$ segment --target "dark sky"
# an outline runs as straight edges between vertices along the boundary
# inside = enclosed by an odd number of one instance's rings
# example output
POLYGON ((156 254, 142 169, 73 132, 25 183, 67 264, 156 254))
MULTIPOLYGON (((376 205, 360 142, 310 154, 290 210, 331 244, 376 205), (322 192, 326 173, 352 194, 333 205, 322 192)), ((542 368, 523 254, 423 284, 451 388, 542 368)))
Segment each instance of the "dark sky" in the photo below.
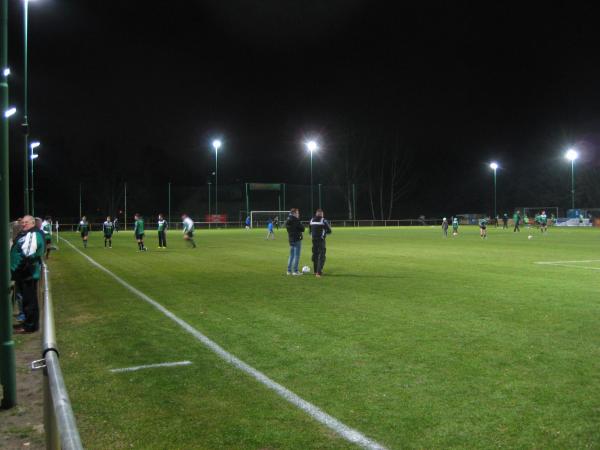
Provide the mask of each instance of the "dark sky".
MULTIPOLYGON (((410 173, 417 179, 397 214, 407 216, 421 212, 447 214, 439 204, 448 203, 464 211, 489 209, 489 161, 497 158, 502 166, 507 207, 538 201, 527 182, 531 174, 554 166, 561 179, 570 176, 561 154, 567 146, 578 145, 584 161, 595 168, 600 110, 600 33, 592 2, 533 2, 395 2, 351 0, 291 1, 77 1, 39 0, 30 3, 30 96, 31 136, 45 143, 36 162, 39 201, 48 210, 60 208, 55 202, 66 191, 73 192, 81 180, 102 177, 142 184, 171 182, 188 186, 205 183, 214 161, 208 145, 214 135, 225 141, 220 158, 220 182, 273 181, 308 184, 307 159, 302 143, 307 136, 318 136, 323 148, 318 157, 318 178, 324 184, 333 179, 343 143, 352 138, 366 143, 357 151, 367 157, 394 141, 411 154, 410 173)), ((11 101, 19 107, 22 95, 22 44, 19 2, 11 2, 11 101)), ((13 214, 21 208, 22 137, 16 126, 11 137, 13 214)))

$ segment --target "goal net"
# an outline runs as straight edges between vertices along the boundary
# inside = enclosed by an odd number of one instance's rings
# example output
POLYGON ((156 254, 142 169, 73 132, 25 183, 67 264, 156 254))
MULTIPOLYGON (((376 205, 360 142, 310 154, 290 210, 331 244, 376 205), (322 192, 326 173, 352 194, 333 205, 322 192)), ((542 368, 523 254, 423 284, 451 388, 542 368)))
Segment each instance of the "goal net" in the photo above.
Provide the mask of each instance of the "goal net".
POLYGON ((285 222, 289 214, 289 211, 250 211, 250 222, 252 228, 257 228, 266 227, 269 221, 273 222, 275 228, 280 227, 284 227, 285 222))

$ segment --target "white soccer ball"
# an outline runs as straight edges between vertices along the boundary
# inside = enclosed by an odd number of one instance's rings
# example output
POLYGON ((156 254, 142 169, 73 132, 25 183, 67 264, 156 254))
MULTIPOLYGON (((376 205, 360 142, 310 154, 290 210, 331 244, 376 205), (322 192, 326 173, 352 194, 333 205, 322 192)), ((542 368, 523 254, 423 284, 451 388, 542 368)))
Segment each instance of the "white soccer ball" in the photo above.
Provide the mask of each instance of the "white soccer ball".
POLYGON ((303 266, 302 269, 302 273, 310 273, 311 271, 310 267, 308 266, 303 266))
POLYGON ((528 239, 530 240, 534 237, 532 235, 528 235, 528 239))

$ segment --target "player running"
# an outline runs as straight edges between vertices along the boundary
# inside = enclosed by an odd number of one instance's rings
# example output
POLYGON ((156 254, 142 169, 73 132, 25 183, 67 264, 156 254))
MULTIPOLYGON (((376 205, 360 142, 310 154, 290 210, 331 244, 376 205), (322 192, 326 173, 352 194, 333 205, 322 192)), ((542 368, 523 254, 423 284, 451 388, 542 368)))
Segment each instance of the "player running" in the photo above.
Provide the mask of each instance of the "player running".
POLYGON ((107 216, 106 220, 103 224, 104 246, 106 248, 112 248, 112 237, 115 229, 113 221, 112 221, 110 216, 107 216))
POLYGON ((487 237, 487 228, 488 222, 487 218, 481 218, 479 222, 480 232, 480 236, 482 239, 486 239, 487 237))
POLYGON ((78 230, 80 233, 83 242, 84 248, 87 248, 88 237, 90 229, 89 223, 88 222, 86 216, 83 216, 78 226, 78 230))
POLYGON ((197 248, 193 237, 194 233, 194 221, 186 214, 181 215, 184 229, 183 227, 183 239, 192 244, 192 248, 197 248))
POLYGON ((166 237, 166 231, 168 227, 168 223, 161 213, 160 215, 159 213, 157 222, 158 226, 158 232, 159 248, 167 248, 166 237))
POLYGON ((142 217, 138 212, 134 216, 135 221, 134 226, 134 232, 135 238, 138 244, 139 251, 147 251, 147 249, 144 245, 144 234, 145 236, 144 227, 144 221, 142 217))

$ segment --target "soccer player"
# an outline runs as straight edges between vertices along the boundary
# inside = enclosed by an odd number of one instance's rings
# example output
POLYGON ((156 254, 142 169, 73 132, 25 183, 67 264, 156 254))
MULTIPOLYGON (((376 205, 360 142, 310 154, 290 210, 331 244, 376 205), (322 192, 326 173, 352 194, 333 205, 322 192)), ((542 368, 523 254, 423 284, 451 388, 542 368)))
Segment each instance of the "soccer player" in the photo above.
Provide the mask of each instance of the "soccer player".
POLYGON ((287 274, 288 275, 298 276, 303 274, 298 271, 298 266, 301 250, 303 235, 305 228, 299 220, 299 212, 298 208, 291 208, 288 218, 285 223, 290 247, 290 253, 288 261, 287 274))
POLYGON ((194 230, 194 221, 186 214, 181 215, 184 229, 183 227, 183 237, 186 241, 191 243, 192 248, 197 248, 193 238, 194 230))
POLYGON ((458 234, 459 220, 457 216, 454 216, 452 222, 453 231, 453 235, 457 235, 458 234))
POLYGON ((142 217, 138 212, 134 216, 134 232, 135 238, 138 244, 139 251, 147 251, 147 249, 144 245, 144 221, 142 217))
POLYGON ((45 244, 45 259, 49 259, 50 250, 52 249, 52 220, 50 216, 46 216, 42 223, 41 230, 44 236, 45 244))
POLYGON ((506 213, 504 213, 502 217, 503 225, 503 229, 507 229, 508 227, 508 214, 506 213))
POLYGON ((116 215, 113 221, 113 223, 114 231, 117 232, 119 231, 119 227, 118 218, 116 215))
POLYGON ((443 218, 442 227, 443 233, 446 238, 448 237, 448 229, 449 225, 446 217, 443 218))
POLYGON ((105 247, 112 248, 112 237, 114 230, 114 224, 111 220, 111 216, 107 216, 106 220, 103 224, 104 245, 105 247))
POLYGON ((317 209, 315 215, 310 222, 310 229, 312 240, 312 259, 314 266, 315 275, 319 278, 321 277, 326 258, 326 247, 325 242, 326 236, 332 232, 331 228, 328 222, 324 217, 322 209, 317 209))
POLYGON ((270 219, 267 224, 267 231, 268 229, 267 237, 265 238, 266 240, 270 239, 270 238, 274 240, 275 238, 274 232, 273 229, 273 223, 270 219))
POLYGON ((84 248, 87 248, 88 237, 90 228, 89 224, 87 220, 86 216, 83 216, 78 226, 78 230, 80 233, 83 242, 84 248))
POLYGON ((167 248, 166 237, 166 231, 168 227, 168 223, 164 218, 162 214, 159 214, 158 219, 158 232, 159 248, 167 248))
POLYGON ((246 230, 250 230, 251 228, 251 219, 248 215, 245 221, 245 228, 246 230))
POLYGON ((488 222, 487 218, 481 218, 479 222, 480 231, 480 235, 482 239, 488 238, 487 237, 487 228, 488 222))
POLYGON ((540 228, 542 233, 547 232, 547 225, 548 219, 545 211, 542 211, 540 217, 540 224, 541 228, 540 228))
POLYGON ((279 220, 277 216, 275 218, 274 216, 273 222, 275 229, 279 230, 279 220))
POLYGON ((513 232, 520 232, 520 228, 519 227, 521 218, 519 210, 516 210, 513 216, 514 228, 513 232))

